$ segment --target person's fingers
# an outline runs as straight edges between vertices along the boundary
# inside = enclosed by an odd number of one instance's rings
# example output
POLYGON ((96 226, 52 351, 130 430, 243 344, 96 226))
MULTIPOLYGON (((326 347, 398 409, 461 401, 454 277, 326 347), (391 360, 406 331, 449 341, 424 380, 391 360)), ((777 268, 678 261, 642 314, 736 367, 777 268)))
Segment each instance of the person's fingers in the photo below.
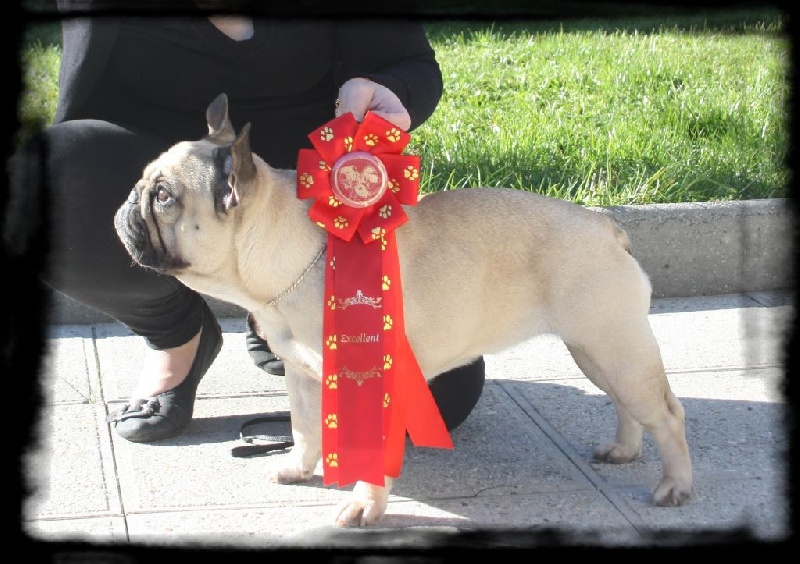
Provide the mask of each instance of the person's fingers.
POLYGON ((349 112, 353 114, 357 121, 362 121, 365 114, 368 109, 374 95, 377 84, 365 79, 357 78, 349 80, 343 84, 339 91, 337 115, 342 115, 349 112))
POLYGON ((404 131, 406 131, 410 128, 411 120, 408 112, 392 112, 372 111, 376 115, 383 118, 404 131))
POLYGON ((364 78, 354 78, 344 83, 340 89, 335 111, 337 117, 351 111, 357 121, 362 121, 366 112, 370 111, 404 130, 409 130, 411 123, 410 115, 397 96, 387 88, 364 78))

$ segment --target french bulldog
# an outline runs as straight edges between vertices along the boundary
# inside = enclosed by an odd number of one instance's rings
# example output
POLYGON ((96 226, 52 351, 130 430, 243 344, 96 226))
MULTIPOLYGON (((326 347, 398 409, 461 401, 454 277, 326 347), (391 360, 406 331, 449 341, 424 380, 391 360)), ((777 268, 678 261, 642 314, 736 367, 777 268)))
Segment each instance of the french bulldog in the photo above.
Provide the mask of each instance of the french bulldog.
MULTIPOLYGON (((596 461, 625 464, 641 456, 644 428, 652 435, 662 460, 662 477, 652 491, 652 502, 658 506, 678 506, 692 497, 692 466, 685 432, 684 409, 668 384, 659 347, 648 320, 652 288, 648 277, 631 254, 629 237, 608 215, 567 201, 518 190, 480 187, 430 193, 405 210, 410 219, 396 230, 396 241, 403 281, 406 334, 425 379, 545 333, 559 336, 584 374, 613 400, 618 420, 615 440, 594 451, 596 461)), ((321 457, 321 408, 323 299, 326 232, 308 218, 310 202, 296 196, 296 171, 273 168, 250 150, 248 123, 236 134, 228 116, 228 97, 222 93, 206 109, 208 134, 201 139, 177 143, 152 161, 114 217, 118 236, 136 263, 174 277, 198 292, 239 306, 251 313, 260 334, 283 361, 295 444, 268 478, 281 484, 310 480, 321 457)), ((336 526, 376 525, 385 513, 393 481, 388 476, 383 487, 360 481, 335 512, 336 526)))

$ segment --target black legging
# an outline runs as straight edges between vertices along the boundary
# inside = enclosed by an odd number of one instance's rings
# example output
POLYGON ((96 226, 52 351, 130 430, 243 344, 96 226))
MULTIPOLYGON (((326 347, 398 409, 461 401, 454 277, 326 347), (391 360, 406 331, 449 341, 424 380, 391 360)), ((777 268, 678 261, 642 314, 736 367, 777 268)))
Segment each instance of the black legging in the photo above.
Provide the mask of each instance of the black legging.
MULTIPOLYGON (((46 176, 51 202, 52 250, 44 277, 47 283, 60 292, 119 321, 144 338, 150 347, 157 349, 172 348, 186 343, 200 330, 204 298, 174 278, 136 265, 119 240, 113 226, 114 214, 141 176, 144 166, 172 144, 158 137, 133 132, 117 125, 97 120, 75 120, 53 125, 21 148, 11 160, 11 187, 18 194, 40 193, 46 176)), ((480 358, 473 363, 437 376, 429 384, 448 428, 453 429, 467 417, 480 397, 484 383, 484 361, 480 358)))
POLYGON ((99 120, 76 120, 53 125, 21 148, 12 159, 12 187, 24 194, 30 190, 41 191, 42 182, 46 179, 50 198, 51 253, 44 278, 49 285, 70 297, 116 319, 144 338, 150 347, 157 349, 172 348, 188 342, 201 328, 202 297, 172 277, 135 265, 117 236, 113 224, 114 214, 140 177, 146 165, 171 144, 154 136, 132 132, 120 126, 99 120))

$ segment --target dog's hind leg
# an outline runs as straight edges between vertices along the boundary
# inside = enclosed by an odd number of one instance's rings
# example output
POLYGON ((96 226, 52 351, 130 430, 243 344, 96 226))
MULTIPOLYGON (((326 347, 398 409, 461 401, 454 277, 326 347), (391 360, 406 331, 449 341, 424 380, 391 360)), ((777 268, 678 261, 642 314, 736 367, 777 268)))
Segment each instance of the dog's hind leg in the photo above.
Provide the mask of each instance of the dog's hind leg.
POLYGON ((572 345, 566 344, 568 350, 582 372, 596 385, 610 397, 614 403, 617 416, 617 428, 615 442, 596 448, 593 454, 594 460, 616 464, 631 462, 641 456, 642 448, 643 426, 632 416, 611 391, 598 367, 592 361, 580 348, 572 345))
POLYGON ((668 388, 663 395, 667 408, 666 413, 662 413, 660 419, 647 427, 659 448, 663 461, 663 478, 654 490, 652 495, 654 504, 660 506, 680 506, 692 496, 692 472, 689 448, 685 438, 685 421, 684 410, 681 403, 668 388))
MULTIPOLYGON (((624 335, 617 334, 613 342, 622 344, 618 347, 596 347, 590 351, 573 343, 566 346, 585 375, 610 397, 615 405, 618 418, 616 441, 595 451, 595 458, 604 462, 621 463, 633 460, 641 454, 642 426, 652 435, 662 458, 662 479, 653 491, 653 503, 658 506, 680 505, 690 498, 692 493, 692 471, 689 450, 685 435, 685 419, 683 407, 670 389, 656 341, 649 327, 640 325, 624 335)), ((615 327, 616 332, 625 332, 625 328, 615 327)))

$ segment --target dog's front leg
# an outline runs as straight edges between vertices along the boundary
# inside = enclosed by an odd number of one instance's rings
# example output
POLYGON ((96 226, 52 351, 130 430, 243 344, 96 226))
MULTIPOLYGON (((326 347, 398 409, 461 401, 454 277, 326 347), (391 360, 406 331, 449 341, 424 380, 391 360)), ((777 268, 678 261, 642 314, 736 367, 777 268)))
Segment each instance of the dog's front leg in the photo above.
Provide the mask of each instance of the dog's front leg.
POLYGON ((356 527, 376 524, 383 516, 386 510, 393 481, 391 477, 385 476, 385 483, 383 487, 363 482, 357 482, 349 498, 338 506, 335 518, 335 526, 340 527, 356 527))
POLYGON ((292 367, 287 362, 285 378, 290 408, 294 445, 288 454, 284 457, 280 466, 268 473, 268 479, 273 482, 282 483, 292 483, 306 481, 312 477, 317 464, 321 456, 321 430, 320 426, 321 396, 320 383, 306 374, 292 367))

